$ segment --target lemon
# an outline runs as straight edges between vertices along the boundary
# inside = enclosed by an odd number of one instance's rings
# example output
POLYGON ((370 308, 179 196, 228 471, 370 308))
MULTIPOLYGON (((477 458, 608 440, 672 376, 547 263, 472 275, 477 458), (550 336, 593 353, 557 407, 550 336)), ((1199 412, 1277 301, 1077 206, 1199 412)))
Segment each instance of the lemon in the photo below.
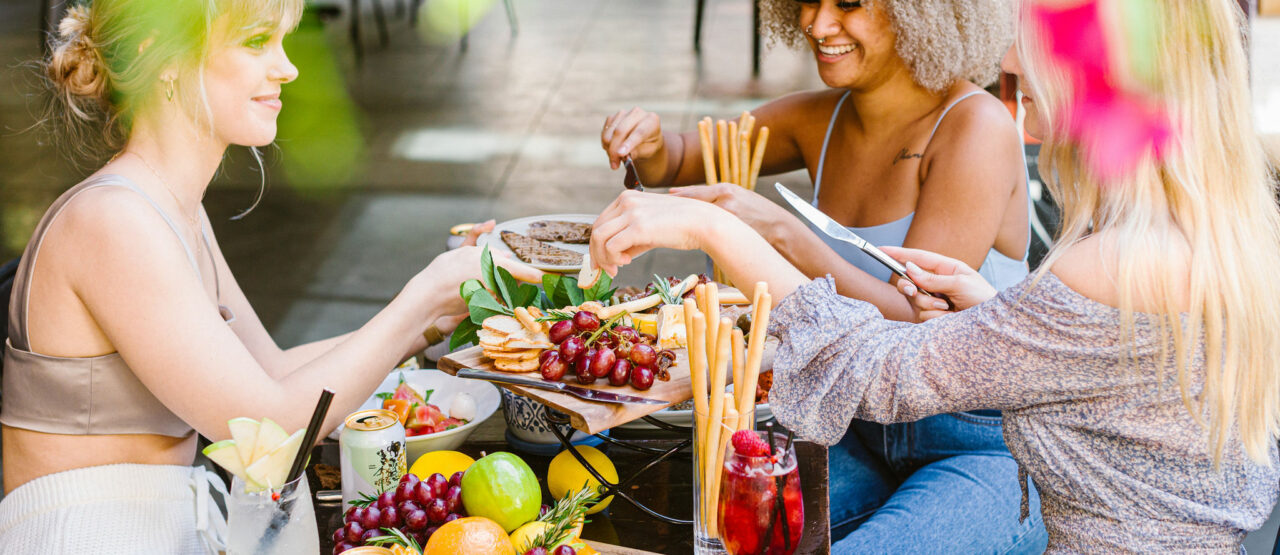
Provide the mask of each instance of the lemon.
MULTIPOLYGON (((558 454, 551 462, 548 468, 547 479, 548 488, 552 496, 559 500, 570 492, 582 489, 585 484, 593 488, 601 485, 577 460, 570 451, 566 450, 558 454)), ((609 458, 596 448, 588 446, 576 446, 578 453, 592 465, 598 473, 612 483, 617 483, 618 478, 617 470, 609 458)), ((595 514, 607 507, 612 499, 612 495, 603 499, 588 510, 586 514, 595 514)))
POLYGON ((518 553, 523 553, 532 548, 532 542, 552 527, 551 523, 538 521, 532 521, 521 526, 512 532, 510 536, 511 542, 515 547, 518 553))
POLYGON ((409 472, 424 480, 434 473, 442 474, 447 479, 457 472, 466 470, 476 460, 465 454, 454 451, 432 451, 424 454, 417 459, 410 468, 409 472))

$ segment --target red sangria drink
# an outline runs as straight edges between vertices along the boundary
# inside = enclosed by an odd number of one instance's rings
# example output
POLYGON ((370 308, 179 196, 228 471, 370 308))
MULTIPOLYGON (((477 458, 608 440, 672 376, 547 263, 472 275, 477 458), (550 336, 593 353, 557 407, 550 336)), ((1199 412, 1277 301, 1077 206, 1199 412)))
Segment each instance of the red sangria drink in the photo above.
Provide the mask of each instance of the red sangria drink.
POLYGON ((788 448, 783 453, 784 440, 780 434, 774 434, 775 455, 770 455, 770 447, 764 432, 744 430, 735 433, 726 448, 718 505, 718 529, 725 548, 730 555, 789 555, 797 551, 804 523, 801 487, 794 448, 788 448))

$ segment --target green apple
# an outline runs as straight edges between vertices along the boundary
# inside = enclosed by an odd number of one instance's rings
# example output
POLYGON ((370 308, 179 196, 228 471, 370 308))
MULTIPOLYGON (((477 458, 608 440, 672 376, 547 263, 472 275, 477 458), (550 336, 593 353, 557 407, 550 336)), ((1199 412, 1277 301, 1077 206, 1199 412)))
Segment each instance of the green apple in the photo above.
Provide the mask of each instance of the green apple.
POLYGON ((537 518, 542 500, 538 481, 530 467, 516 455, 505 452, 498 452, 479 459, 466 470, 461 482, 463 503, 469 515, 488 518, 498 523, 509 533, 526 523, 537 518))
POLYGON ((207 447, 201 452, 212 461, 226 469, 229 473, 244 478, 245 474, 245 467, 241 459, 240 451, 236 440, 232 439, 215 442, 207 447))
POLYGON ((266 454, 274 449, 287 439, 289 435, 283 428, 269 418, 262 418, 250 459, 244 463, 248 466, 259 460, 266 454))
POLYGON ((273 488, 278 488, 285 483, 289 471, 297 455, 302 442, 305 430, 300 429, 245 469, 245 474, 254 484, 248 484, 251 491, 257 489, 253 485, 258 485, 273 488))
POLYGON ((245 417, 237 417, 228 421, 228 426, 231 436, 237 447, 242 466, 246 466, 254 462, 253 453, 257 440, 260 425, 258 421, 245 417))

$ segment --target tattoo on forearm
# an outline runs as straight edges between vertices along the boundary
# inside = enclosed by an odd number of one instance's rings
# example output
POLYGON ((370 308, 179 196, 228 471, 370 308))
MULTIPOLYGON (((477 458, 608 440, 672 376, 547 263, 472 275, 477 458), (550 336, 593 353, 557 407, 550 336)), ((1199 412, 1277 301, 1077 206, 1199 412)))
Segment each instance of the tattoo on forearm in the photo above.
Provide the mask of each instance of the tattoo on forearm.
POLYGON ((893 161, 892 165, 896 165, 900 161, 915 158, 922 158, 922 153, 909 153, 908 148, 903 148, 897 155, 893 161))

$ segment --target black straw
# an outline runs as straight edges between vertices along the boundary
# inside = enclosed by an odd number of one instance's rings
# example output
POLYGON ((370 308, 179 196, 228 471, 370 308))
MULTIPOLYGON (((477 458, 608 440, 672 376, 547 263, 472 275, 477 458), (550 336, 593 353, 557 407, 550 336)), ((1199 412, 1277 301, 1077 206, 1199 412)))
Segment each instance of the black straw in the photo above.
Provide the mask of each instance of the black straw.
POLYGON ((327 414, 331 400, 334 394, 332 390, 325 388, 321 394, 305 433, 301 444, 285 483, 292 482, 301 476, 308 456, 316 440, 318 433, 327 414))

